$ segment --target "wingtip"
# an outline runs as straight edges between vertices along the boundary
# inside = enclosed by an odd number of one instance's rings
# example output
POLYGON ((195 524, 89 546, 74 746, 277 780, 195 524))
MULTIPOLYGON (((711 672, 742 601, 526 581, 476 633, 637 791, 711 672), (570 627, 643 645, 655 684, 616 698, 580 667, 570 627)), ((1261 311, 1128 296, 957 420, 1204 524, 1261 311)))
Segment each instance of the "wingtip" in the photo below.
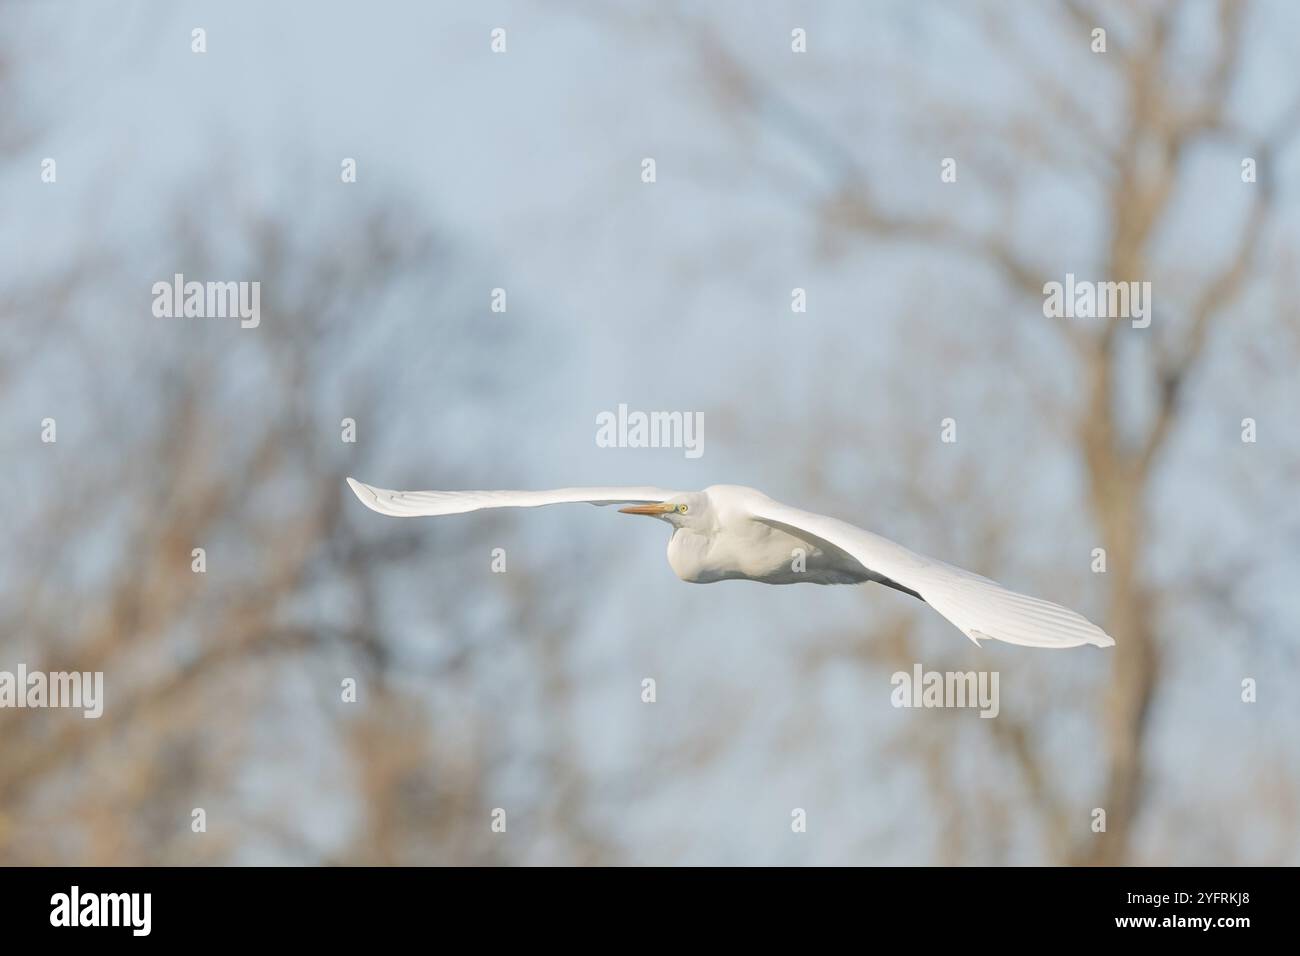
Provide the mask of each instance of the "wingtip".
POLYGON ((365 505, 373 510, 377 510, 375 507, 378 501, 378 497, 373 488, 349 476, 345 478, 349 486, 358 499, 365 505))

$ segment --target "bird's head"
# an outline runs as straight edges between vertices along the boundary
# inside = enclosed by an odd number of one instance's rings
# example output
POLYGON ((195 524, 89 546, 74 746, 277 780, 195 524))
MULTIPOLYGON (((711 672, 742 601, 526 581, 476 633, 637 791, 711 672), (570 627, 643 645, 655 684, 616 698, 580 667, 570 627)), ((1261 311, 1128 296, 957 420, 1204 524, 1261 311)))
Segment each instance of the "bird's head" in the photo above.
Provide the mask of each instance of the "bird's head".
POLYGON ((633 505, 619 509, 621 513, 648 516, 658 518, 678 528, 703 527, 709 519, 709 500, 706 494, 697 492, 680 494, 662 502, 633 505))

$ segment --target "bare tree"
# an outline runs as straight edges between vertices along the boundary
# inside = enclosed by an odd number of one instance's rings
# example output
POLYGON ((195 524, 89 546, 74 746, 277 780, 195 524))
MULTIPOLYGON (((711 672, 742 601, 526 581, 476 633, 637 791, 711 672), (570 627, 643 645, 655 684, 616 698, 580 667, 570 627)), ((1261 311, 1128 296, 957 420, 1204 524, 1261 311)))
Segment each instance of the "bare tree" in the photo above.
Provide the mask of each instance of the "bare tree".
MULTIPOLYGON (((1148 793, 1146 753, 1150 715, 1174 640, 1161 632, 1161 584, 1150 579, 1152 544, 1150 498, 1168 446, 1178 430, 1214 334, 1275 266, 1265 257, 1271 217, 1276 205, 1272 170, 1300 120, 1300 81, 1291 107, 1266 123, 1240 109, 1251 9, 1246 3, 1221 0, 1213 23, 1198 33, 1191 5, 1170 2, 1148 5, 1056 3, 1015 18, 995 4, 952 12, 968 31, 968 43, 1007 64, 1022 98, 991 104, 932 86, 924 70, 901 54, 874 73, 862 63, 816 57, 819 95, 807 84, 774 80, 756 55, 706 11, 644 20, 692 43, 700 66, 693 79, 710 91, 720 125, 734 132, 738 153, 699 159, 700 169, 743 168, 819 226, 822 256, 842 256, 859 240, 873 249, 910 249, 973 264, 1000 281, 1014 308, 1042 316, 1045 283, 1071 267, 1120 282, 1155 280, 1159 304, 1150 330, 1131 329, 1126 322, 1043 324, 1058 339, 1050 368, 1079 388, 1065 395, 1030 364, 1019 371, 1035 387, 1042 429, 1067 436, 1086 475, 1086 504, 1107 559, 1105 627, 1117 639, 1105 692, 1090 711, 1104 729, 1098 805, 1108 812, 1105 834, 1089 833, 1086 810, 1058 784, 1060 758, 1050 752, 1051 735, 1023 714, 1008 713, 993 723, 998 748, 1019 774, 1053 860, 1116 864, 1135 859, 1134 834, 1148 793), (975 182, 984 207, 1007 211, 1000 223, 959 200, 912 208, 888 187, 891 173, 878 145, 853 136, 856 115, 828 92, 866 87, 903 99, 912 122, 887 132, 912 157, 960 156, 964 182, 975 182), (1239 196, 1237 224, 1214 232, 1221 248, 1190 269, 1170 259, 1166 225, 1195 202, 1194 159, 1214 151, 1254 159, 1259 181, 1244 186, 1236 177, 1237 161, 1222 192, 1239 196), (1096 247, 1074 258, 1034 243, 1009 223, 1031 201, 1026 168, 1045 171, 1083 195, 1103 197, 1103 223, 1096 247), (1104 56, 1088 52, 1094 28, 1107 29, 1110 45, 1104 56), (1133 393, 1150 396, 1149 410, 1134 412, 1133 393)), ((972 309, 970 320, 980 322, 990 368, 1025 360, 1025 349, 991 312, 972 309)), ((803 460, 823 461, 836 446, 881 447, 854 422, 837 422, 833 407, 803 460)), ((839 651, 897 663, 918 659, 910 639, 863 646, 839 633, 839 651)), ((893 488, 893 497, 935 514, 939 503, 917 501, 917 488, 893 488)), ((997 546, 970 553, 969 558, 995 573, 997 546)), ((805 12, 821 45, 836 25, 805 12)), ((904 455, 915 436, 894 435, 887 446, 904 455)), ((941 473, 947 465, 918 461, 913 474, 941 473)), ((963 482, 955 480, 946 507, 953 510, 963 482)), ((915 740, 919 751, 956 745, 915 740)), ((938 769, 931 785, 949 788, 938 769)), ((996 543, 997 529, 985 528, 986 542, 996 543)), ((909 394, 909 382, 897 381, 899 395, 909 394)))

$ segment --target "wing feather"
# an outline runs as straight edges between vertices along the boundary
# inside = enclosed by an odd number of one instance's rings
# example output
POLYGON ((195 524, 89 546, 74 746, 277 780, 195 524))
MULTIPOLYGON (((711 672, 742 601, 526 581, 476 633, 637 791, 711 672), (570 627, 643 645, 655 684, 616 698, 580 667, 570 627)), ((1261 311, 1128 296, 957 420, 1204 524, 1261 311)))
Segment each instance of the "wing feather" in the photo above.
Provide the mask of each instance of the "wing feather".
POLYGON ((920 555, 894 542, 837 519, 793 508, 763 497, 750 504, 753 518, 805 537, 811 535, 837 547, 857 560, 869 573, 913 591, 977 644, 988 638, 1025 646, 1061 648, 1088 644, 1104 647, 1115 644, 1112 638, 1081 615, 1062 606, 1010 590, 989 579, 954 566, 920 555))
POLYGON ((583 502, 598 505, 657 502, 673 497, 678 492, 652 487, 608 487, 568 488, 539 491, 396 491, 373 487, 348 477, 348 484, 364 505, 381 514, 400 517, 431 516, 457 514, 492 508, 528 508, 555 504, 583 502))

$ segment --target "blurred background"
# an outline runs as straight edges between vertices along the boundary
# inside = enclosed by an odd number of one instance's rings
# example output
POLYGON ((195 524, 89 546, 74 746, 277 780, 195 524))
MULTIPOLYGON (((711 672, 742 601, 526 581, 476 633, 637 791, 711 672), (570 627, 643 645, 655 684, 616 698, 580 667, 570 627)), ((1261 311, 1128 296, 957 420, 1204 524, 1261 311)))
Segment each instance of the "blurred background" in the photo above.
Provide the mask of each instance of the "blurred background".
POLYGON ((1300 434, 1299 9, 1276 2, 370 3, 92 4, 0 1, 0 431, 8 490, 0 532, 0 669, 104 671, 104 714, 0 709, 0 864, 1271 864, 1299 862, 1300 434), (344 475, 387 488, 532 488, 592 484, 748 484, 1080 610, 1115 636, 1116 648, 1047 652, 992 643, 979 650, 922 604, 885 588, 686 587, 666 567, 664 527, 586 506, 400 522, 368 512, 345 488, 344 475), (890 674, 919 662, 928 670, 998 670, 1001 714, 892 708, 890 674), (1042 286, 1066 276, 1153 283, 1152 324, 1044 318, 1042 286), (151 287, 178 272, 193 280, 260 281, 262 323, 154 317, 151 287), (596 448, 595 417, 616 407, 704 412, 704 451, 596 448))

